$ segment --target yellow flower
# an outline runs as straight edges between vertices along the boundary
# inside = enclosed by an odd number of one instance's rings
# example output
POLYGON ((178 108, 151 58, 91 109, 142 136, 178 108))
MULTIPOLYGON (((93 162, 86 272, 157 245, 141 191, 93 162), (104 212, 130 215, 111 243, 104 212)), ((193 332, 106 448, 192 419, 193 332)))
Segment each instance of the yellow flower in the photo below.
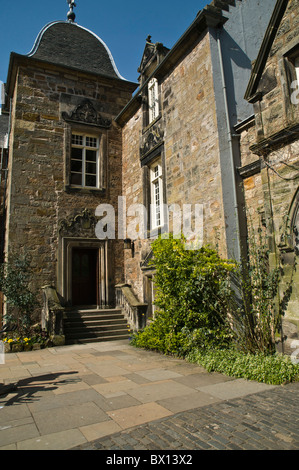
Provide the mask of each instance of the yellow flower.
POLYGON ((13 342, 13 339, 9 339, 8 342, 9 343, 13 342))

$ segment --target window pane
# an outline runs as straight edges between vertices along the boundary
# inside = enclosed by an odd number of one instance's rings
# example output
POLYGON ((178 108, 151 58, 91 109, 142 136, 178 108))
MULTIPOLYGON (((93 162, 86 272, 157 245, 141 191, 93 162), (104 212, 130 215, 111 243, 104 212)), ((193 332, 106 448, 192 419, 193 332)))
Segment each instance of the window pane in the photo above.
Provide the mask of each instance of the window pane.
POLYGON ((157 79, 153 78, 149 83, 148 90, 148 96, 149 116, 149 121, 151 122, 158 117, 159 113, 159 103, 158 88, 158 84, 157 79))
POLYGON ((73 134, 72 137, 72 144, 75 145, 81 145, 82 147, 83 143, 83 136, 79 135, 77 135, 73 134))
POLYGON ((96 149, 97 145, 97 138, 87 136, 86 139, 86 146, 89 147, 95 147, 96 149))
POLYGON ((72 141, 70 165, 70 184, 72 185, 84 187, 90 187, 94 188, 98 187, 99 175, 98 161, 99 155, 99 138, 97 137, 76 134, 72 134, 72 141))
POLYGON ((78 148, 72 148, 71 156, 73 160, 74 159, 82 160, 82 149, 78 148))
POLYGON ((92 187, 96 187, 97 186, 96 181, 96 176, 88 175, 86 175, 86 186, 92 187))
POLYGON ((76 185, 80 185, 81 187, 82 183, 82 174, 80 173, 71 173, 71 184, 76 185))
POLYGON ((72 160, 71 163, 71 171, 74 172, 80 172, 81 174, 82 170, 82 161, 78 160, 72 160))
POLYGON ((86 161, 95 162, 96 162, 97 154, 97 152, 93 150, 86 150, 86 161))
POLYGON ((96 175, 96 163, 87 163, 86 166, 86 173, 96 175))

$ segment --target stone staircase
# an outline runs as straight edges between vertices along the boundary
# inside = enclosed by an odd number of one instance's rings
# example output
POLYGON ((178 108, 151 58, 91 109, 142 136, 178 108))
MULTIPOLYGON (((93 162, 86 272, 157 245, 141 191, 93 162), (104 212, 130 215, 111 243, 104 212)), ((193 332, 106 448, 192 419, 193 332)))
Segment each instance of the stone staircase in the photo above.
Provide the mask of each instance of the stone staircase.
POLYGON ((127 321, 121 309, 76 309, 65 312, 64 324, 65 344, 83 344, 92 342, 109 341, 121 340, 128 339, 130 335, 127 326, 127 321))

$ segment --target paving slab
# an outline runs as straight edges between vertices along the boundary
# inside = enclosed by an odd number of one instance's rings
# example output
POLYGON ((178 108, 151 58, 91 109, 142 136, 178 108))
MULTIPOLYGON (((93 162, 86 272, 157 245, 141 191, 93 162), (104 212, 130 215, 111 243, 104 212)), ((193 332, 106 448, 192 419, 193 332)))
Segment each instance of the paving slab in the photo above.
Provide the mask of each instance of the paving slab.
POLYGON ((174 413, 178 413, 184 411, 200 407, 209 405, 221 401, 221 399, 206 393, 202 392, 194 392, 196 393, 191 393, 187 395, 177 396, 169 398, 162 400, 158 400, 157 403, 174 413))
POLYGON ((143 403, 147 403, 160 400, 167 398, 183 396, 193 393, 193 389, 172 380, 166 380, 164 381, 141 385, 138 388, 130 389, 126 392, 143 403))
POLYGON ((70 429, 70 430, 59 432, 54 433, 29 439, 22 441, 17 444, 17 450, 64 450, 85 443, 87 441, 83 434, 77 429, 70 429))
MULTIPOLYGON (((272 403, 263 403, 263 394, 277 390, 277 388, 209 372, 195 364, 190 364, 181 359, 165 356, 155 352, 137 349, 131 346, 127 340, 111 342, 64 346, 35 351, 5 355, 5 364, 0 365, 0 450, 42 449, 101 448, 103 440, 115 448, 121 448, 120 442, 126 442, 124 449, 129 449, 143 432, 143 438, 135 445, 139 448, 150 448, 177 444, 182 446, 199 440, 203 448, 214 448, 211 444, 201 440, 217 429, 208 427, 213 423, 222 429, 213 413, 206 424, 199 429, 193 418, 199 410, 210 410, 221 405, 226 429, 233 429, 235 419, 238 427, 234 446, 243 432, 258 432, 251 428, 255 424, 242 416, 241 423, 233 405, 233 400, 257 400, 259 416, 266 422, 272 403), (123 433, 121 440, 117 441, 119 433, 123 433), (187 436, 188 430, 192 429, 192 433, 187 436), (185 416, 187 421, 181 426, 185 416)), ((275 431, 281 442, 290 447, 294 444, 294 438, 285 428, 287 420, 285 415, 280 423, 276 420, 275 431)), ((224 446, 225 437, 218 436, 218 446, 224 446)), ((272 435, 268 433, 267 437, 270 442, 272 435)), ((251 402, 250 407, 251 414, 253 408, 251 402)))
POLYGON ((129 428, 152 421, 168 416, 172 414, 170 411, 154 402, 149 403, 108 412, 108 415, 123 429, 129 428))
POLYGON ((34 413, 34 418, 38 429, 41 435, 49 434, 61 431, 78 428, 82 426, 110 420, 106 413, 99 408, 96 404, 92 402, 87 403, 83 403, 56 408, 53 410, 45 410, 34 413))
POLYGON ((264 390, 268 390, 275 387, 266 384, 249 381, 242 379, 232 380, 234 381, 223 382, 219 382, 215 384, 204 386, 197 387, 197 389, 203 392, 208 393, 223 400, 227 400, 248 395, 253 393, 257 393, 264 390))

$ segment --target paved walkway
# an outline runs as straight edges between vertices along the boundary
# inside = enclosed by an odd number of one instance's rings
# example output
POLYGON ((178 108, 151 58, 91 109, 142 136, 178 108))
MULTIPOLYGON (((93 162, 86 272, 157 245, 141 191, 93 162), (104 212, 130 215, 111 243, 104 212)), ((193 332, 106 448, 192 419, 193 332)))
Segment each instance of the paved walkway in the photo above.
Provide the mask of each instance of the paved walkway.
POLYGON ((210 374, 200 367, 181 360, 133 348, 125 341, 68 346, 5 355, 5 365, 0 365, 0 437, 0 450, 41 450, 93 449, 106 450, 251 449, 290 450, 299 448, 299 414, 298 399, 299 383, 276 387, 228 377, 215 373, 210 374))

